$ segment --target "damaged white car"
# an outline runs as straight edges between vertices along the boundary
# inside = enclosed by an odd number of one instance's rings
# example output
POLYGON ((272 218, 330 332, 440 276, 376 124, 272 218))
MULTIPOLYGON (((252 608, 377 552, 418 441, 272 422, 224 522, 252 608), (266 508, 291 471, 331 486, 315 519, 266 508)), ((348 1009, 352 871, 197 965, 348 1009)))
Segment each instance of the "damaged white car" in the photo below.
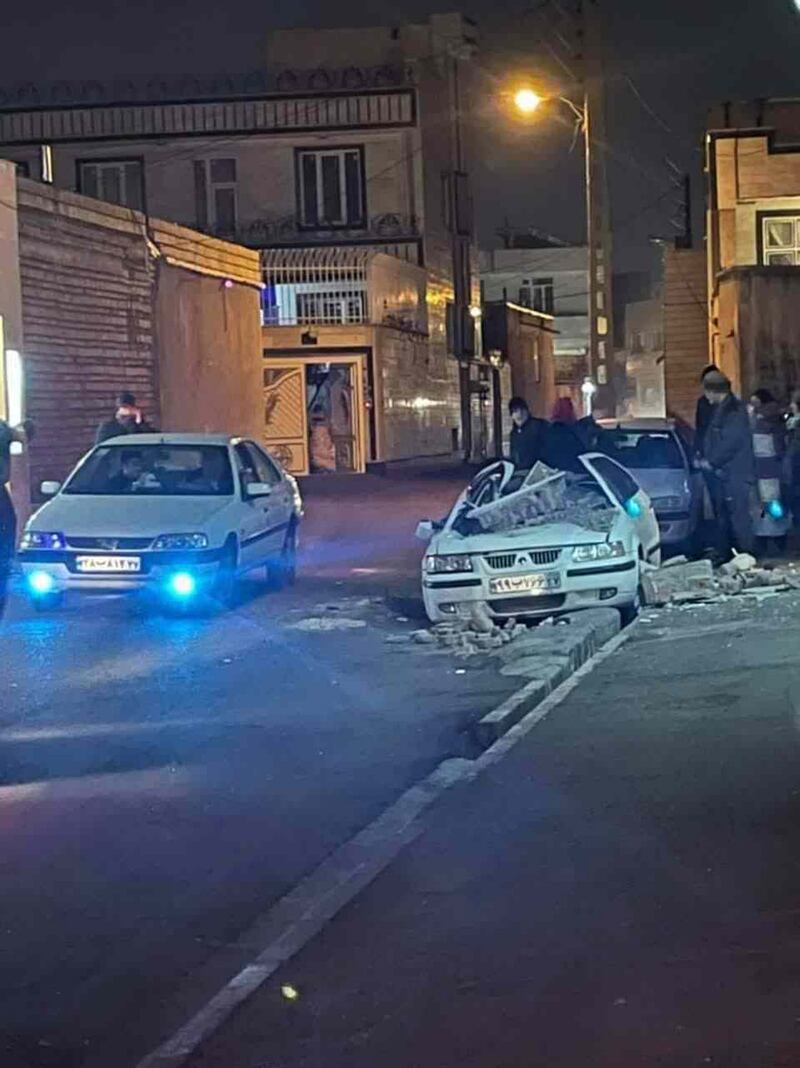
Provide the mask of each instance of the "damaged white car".
POLYGON ((625 468, 603 454, 593 453, 580 457, 581 473, 554 471, 539 463, 529 472, 516 472, 508 461, 496 462, 480 472, 459 498, 444 522, 422 521, 417 530, 418 537, 431 541, 422 563, 422 588, 426 612, 432 623, 470 614, 476 601, 485 605, 493 619, 534 618, 601 605, 618 607, 626 620, 634 617, 639 608, 641 572, 646 563, 660 564, 660 529, 649 499, 625 468))

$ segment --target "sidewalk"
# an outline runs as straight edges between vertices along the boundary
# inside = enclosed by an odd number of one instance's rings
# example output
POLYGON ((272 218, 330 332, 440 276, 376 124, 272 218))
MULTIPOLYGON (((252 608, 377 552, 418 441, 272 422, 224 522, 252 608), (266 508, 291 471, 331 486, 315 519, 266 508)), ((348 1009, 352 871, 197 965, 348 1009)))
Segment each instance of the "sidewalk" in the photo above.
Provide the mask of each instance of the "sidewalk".
POLYGON ((754 604, 672 613, 639 627, 629 642, 594 671, 502 760, 451 791, 428 814, 422 834, 300 953, 274 974, 188 1062, 193 1068, 521 1068, 721 1065, 725 1068, 773 1068, 800 1064, 800 741, 797 712, 800 597, 789 595, 754 604), (281 997, 283 983, 298 988, 298 1001, 281 997))

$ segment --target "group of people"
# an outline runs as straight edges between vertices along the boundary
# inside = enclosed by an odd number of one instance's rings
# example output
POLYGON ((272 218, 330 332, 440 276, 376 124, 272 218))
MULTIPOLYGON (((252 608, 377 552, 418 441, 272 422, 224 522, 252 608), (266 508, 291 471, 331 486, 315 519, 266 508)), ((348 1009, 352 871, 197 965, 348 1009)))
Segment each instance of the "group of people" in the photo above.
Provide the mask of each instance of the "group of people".
POLYGON ((710 546, 718 560, 728 559, 732 552, 783 551, 793 522, 800 522, 800 393, 795 393, 786 412, 773 393, 764 388, 755 389, 747 404, 733 393, 730 380, 714 365, 708 365, 701 375, 702 394, 697 404, 695 424, 695 448, 698 465, 703 472, 706 489, 706 515, 710 522, 710 546))
POLYGON ((565 397, 559 398, 555 403, 550 421, 532 415, 525 399, 516 395, 509 401, 509 413, 513 424, 510 436, 510 453, 512 462, 518 469, 529 469, 539 461, 555 469, 580 473, 582 469, 578 459, 583 453, 599 450, 603 432, 592 416, 577 418, 571 398, 565 397))

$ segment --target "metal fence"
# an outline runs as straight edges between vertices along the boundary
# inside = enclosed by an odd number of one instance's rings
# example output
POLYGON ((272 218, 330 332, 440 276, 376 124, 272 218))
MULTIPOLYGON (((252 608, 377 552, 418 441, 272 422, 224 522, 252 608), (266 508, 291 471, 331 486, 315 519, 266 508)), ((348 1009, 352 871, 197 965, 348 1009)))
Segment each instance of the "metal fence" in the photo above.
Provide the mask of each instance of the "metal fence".
POLYGON ((371 252, 364 250, 304 249, 268 250, 263 255, 262 324, 267 325, 324 325, 365 323, 369 321, 367 290, 367 270, 371 252))

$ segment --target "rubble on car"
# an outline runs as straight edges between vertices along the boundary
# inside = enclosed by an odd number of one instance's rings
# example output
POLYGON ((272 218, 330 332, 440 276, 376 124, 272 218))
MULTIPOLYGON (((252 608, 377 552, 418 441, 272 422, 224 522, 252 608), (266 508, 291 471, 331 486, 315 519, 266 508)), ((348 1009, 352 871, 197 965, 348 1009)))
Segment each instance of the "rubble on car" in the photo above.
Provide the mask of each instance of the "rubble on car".
POLYGON ((479 502, 465 502, 463 512, 454 525, 454 529, 465 535, 477 533, 505 533, 520 528, 528 529, 546 524, 570 523, 588 530, 606 533, 611 530, 615 517, 615 511, 598 487, 586 485, 586 476, 553 469, 538 461, 516 489, 506 493, 510 473, 497 464, 497 471, 490 470, 479 502))
POLYGON ((720 602, 739 595, 750 595, 762 597, 790 590, 800 590, 800 565, 787 563, 776 566, 760 566, 754 557, 749 554, 741 553, 715 571, 709 560, 679 562, 669 561, 662 568, 646 570, 642 578, 643 599, 646 605, 654 607, 720 602))

